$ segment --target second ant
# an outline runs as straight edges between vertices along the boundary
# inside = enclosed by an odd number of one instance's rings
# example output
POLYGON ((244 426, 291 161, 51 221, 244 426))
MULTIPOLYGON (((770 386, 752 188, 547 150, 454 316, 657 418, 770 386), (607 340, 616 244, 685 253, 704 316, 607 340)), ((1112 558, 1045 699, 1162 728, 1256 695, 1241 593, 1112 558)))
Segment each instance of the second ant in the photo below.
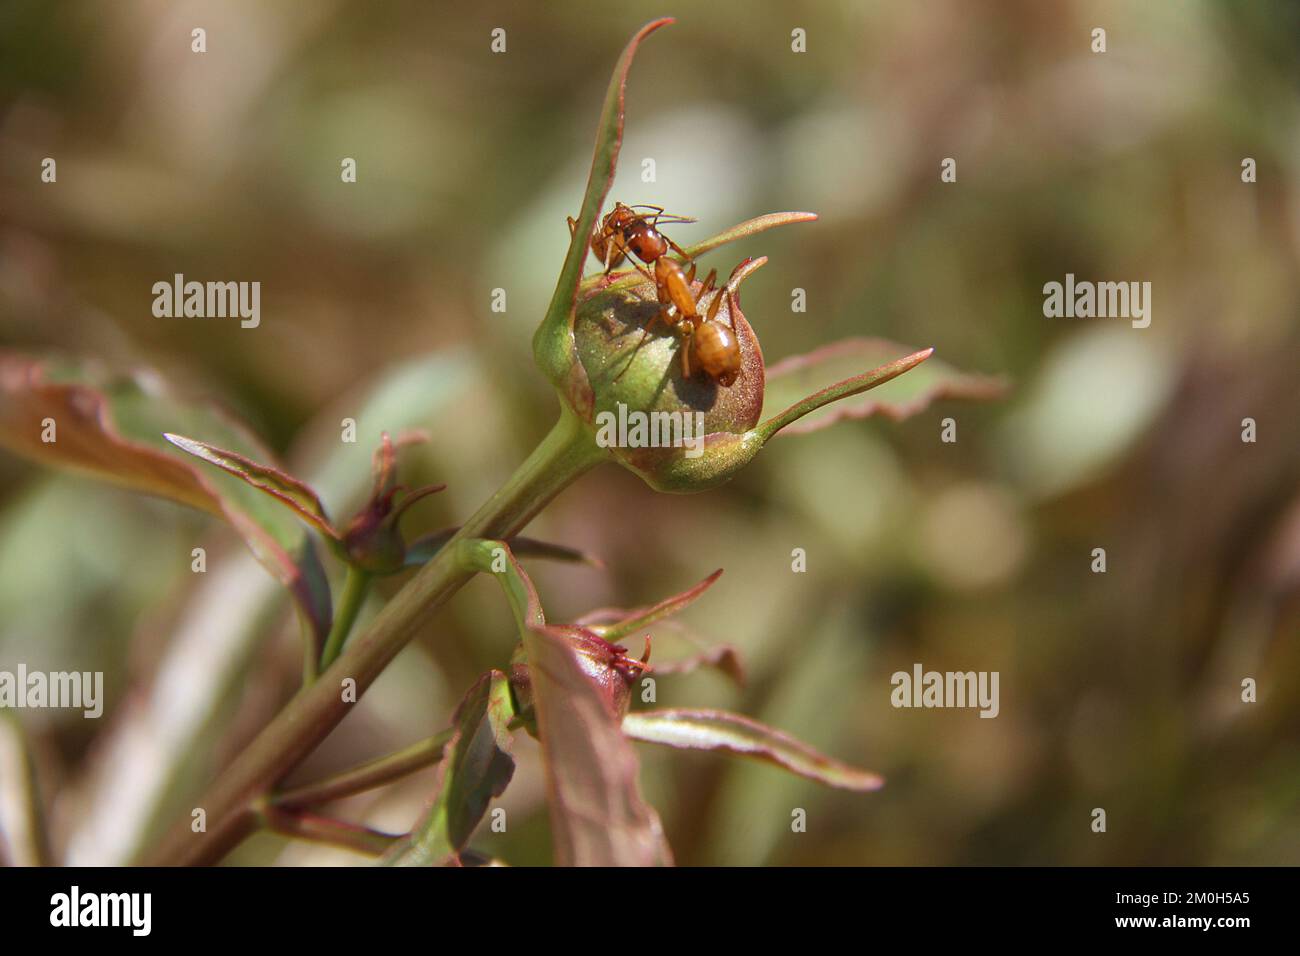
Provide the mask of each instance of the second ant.
MULTIPOLYGON (((661 321, 676 333, 680 344, 683 377, 691 378, 693 365, 723 387, 729 387, 742 372, 742 357, 733 317, 736 308, 734 293, 738 277, 747 263, 739 265, 725 287, 716 292, 706 314, 701 316, 698 305, 716 286, 716 269, 710 272, 695 295, 691 290, 697 268, 689 254, 659 230, 660 223, 694 222, 690 218, 667 214, 662 207, 639 205, 634 207, 620 203, 594 227, 590 241, 591 250, 605 265, 607 273, 626 258, 653 284, 661 307, 654 321, 661 321), (724 296, 728 302, 729 326, 716 318, 724 296), (691 264, 688 270, 683 270, 681 263, 669 257, 669 250, 691 264)), ((571 233, 577 225, 571 217, 568 221, 571 233)))

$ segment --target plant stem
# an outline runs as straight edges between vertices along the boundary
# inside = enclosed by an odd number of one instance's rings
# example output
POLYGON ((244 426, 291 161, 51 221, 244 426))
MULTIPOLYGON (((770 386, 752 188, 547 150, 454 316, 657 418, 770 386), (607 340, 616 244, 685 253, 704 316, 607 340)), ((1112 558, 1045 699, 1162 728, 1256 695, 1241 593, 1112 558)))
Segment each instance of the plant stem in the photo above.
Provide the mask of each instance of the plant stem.
POLYGON ((188 813, 145 861, 157 865, 199 865, 216 863, 257 826, 254 804, 327 736, 351 709, 350 681, 358 698, 405 645, 429 622, 438 607, 475 575, 458 563, 456 545, 461 538, 503 538, 515 535, 564 488, 607 457, 575 415, 564 407, 554 428, 510 478, 462 527, 455 537, 410 580, 316 682, 302 689, 223 773, 196 805, 206 810, 207 832, 193 834, 188 813))
POLYGON ((271 797, 271 804, 278 807, 290 808, 317 805, 366 791, 393 781, 438 762, 442 759, 446 745, 455 734, 455 728, 450 728, 401 750, 354 767, 321 780, 282 792, 271 797))
POLYGON ((319 673, 319 661, 320 653, 317 642, 317 635, 309 622, 306 614, 299 613, 295 615, 299 621, 302 641, 304 649, 303 672, 303 686, 309 685, 315 680, 319 673))
POLYGON ((52 865, 52 856, 34 757, 25 730, 15 714, 8 709, 0 711, 0 832, 7 826, 11 828, 9 848, 13 856, 9 865, 42 867, 52 865))
POLYGON ((341 651, 368 593, 371 578, 370 574, 356 565, 349 563, 339 603, 334 615, 334 619, 321 656, 320 670, 324 671, 329 668, 341 651))
POLYGON ((374 856, 382 855, 400 836, 391 835, 362 826, 313 814, 270 809, 266 813, 266 821, 269 829, 282 835, 311 842, 341 847, 374 856))

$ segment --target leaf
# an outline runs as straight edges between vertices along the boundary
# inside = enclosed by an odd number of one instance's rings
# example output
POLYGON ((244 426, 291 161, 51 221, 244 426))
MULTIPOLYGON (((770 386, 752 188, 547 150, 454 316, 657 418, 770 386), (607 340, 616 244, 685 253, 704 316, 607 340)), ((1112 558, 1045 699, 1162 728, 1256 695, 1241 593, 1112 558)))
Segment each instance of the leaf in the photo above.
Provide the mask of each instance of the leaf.
MULTIPOLYGON (((575 622, 578 626, 588 627, 608 642, 617 642, 639 630, 679 612, 699 598, 724 572, 719 569, 692 588, 650 606, 636 609, 602 608, 588 613, 575 622)), ((710 667, 718 670, 742 687, 745 682, 745 672, 737 649, 730 645, 721 645, 678 660, 665 662, 657 659, 654 664, 655 674, 685 674, 702 667, 710 667)))
POLYGON ((595 625, 596 621, 614 618, 614 623, 594 628, 600 636, 609 641, 617 643, 620 639, 657 621, 677 613, 692 603, 714 584, 724 572, 719 569, 691 588, 648 607, 629 610, 608 609, 590 613, 576 622, 580 625, 595 625))
MULTIPOLYGON (((779 226, 817 220, 817 214, 809 212, 781 212, 763 215, 739 224, 705 240, 684 249, 688 261, 697 259, 705 254, 729 243, 753 236, 779 226)), ((596 273, 584 279, 580 287, 584 294, 614 290, 644 282, 644 277, 636 268, 608 274, 596 273)), ((745 269, 736 271, 727 282, 737 285, 749 274, 767 263, 767 257, 762 256, 745 260, 745 269)))
POLYGON ((635 751, 576 659, 564 628, 546 626, 527 629, 524 639, 545 766, 556 864, 572 866, 640 866, 672 864, 671 856, 657 813, 642 799, 637 781, 639 763, 635 751))
POLYGON ((931 402, 941 399, 994 399, 1004 394, 1007 387, 1001 379, 959 372, 947 364, 930 358, 933 348, 907 354, 907 348, 882 339, 853 338, 830 344, 807 354, 782 360, 768 367, 763 415, 769 418, 757 428, 767 438, 781 430, 788 434, 812 432, 841 420, 865 418, 878 413, 898 422, 924 410, 931 402), (861 394, 871 389, 870 397, 861 394), (824 408, 834 401, 834 408, 824 408))
MULTIPOLYGON (((157 666, 157 680, 98 740, 88 787, 87 808, 68 837, 69 861, 87 865, 124 865, 157 839, 168 821, 192 808, 235 721, 233 717, 251 660, 264 646, 266 624, 282 597, 277 583, 241 554, 233 554, 217 572, 199 576, 157 666), (227 611, 231 589, 244 603, 239 615, 227 611)), ((470 384, 479 380, 481 371, 472 353, 458 349, 415 356, 376 371, 369 381, 339 396, 304 427, 292 462, 326 501, 345 503, 363 501, 369 489, 371 450, 384 426, 397 432, 428 425, 464 398, 470 384), (357 444, 338 442, 338 421, 347 415, 358 422, 357 444)), ((225 478, 209 468, 211 477, 225 478)))
POLYGON ((164 437, 175 446, 192 455, 216 466, 289 506, 293 511, 332 539, 337 540, 339 536, 331 524, 316 493, 302 481, 273 467, 260 464, 235 452, 219 448, 205 442, 165 432, 164 437))
POLYGON ((514 714, 509 682, 505 674, 494 670, 482 676, 466 694, 453 719, 457 733, 449 745, 450 759, 442 762, 438 794, 428 811, 409 836, 387 853, 383 862, 389 865, 414 866, 458 864, 460 852, 464 849, 492 799, 501 795, 513 777, 515 763, 511 753, 512 736, 508 726, 514 714))
POLYGON ((632 37, 617 61, 607 89, 598 125, 592 163, 579 215, 551 301, 534 340, 534 352, 538 365, 554 383, 560 384, 568 373, 573 345, 572 332, 579 285, 593 227, 602 209, 615 173, 623 136, 626 80, 639 45, 648 35, 661 27, 675 22, 673 18, 661 18, 646 24, 632 37))
POLYGON ((227 519, 263 565, 292 593, 319 643, 328 631, 331 614, 328 584, 311 539, 295 518, 258 490, 233 477, 209 471, 182 457, 162 436, 167 431, 210 435, 224 446, 270 461, 270 451, 212 406, 179 401, 154 374, 110 375, 94 364, 44 362, 13 353, 0 353, 0 445, 39 463, 63 467, 142 492, 164 497, 227 519), (41 441, 45 419, 54 419, 56 442, 41 441))
MULTIPOLYGON (((514 537, 507 540, 507 545, 515 555, 523 557, 534 557, 573 563, 584 563, 597 568, 604 568, 604 562, 598 557, 588 552, 566 546, 525 537, 514 537)), ((422 536, 412 541, 407 547, 405 562, 407 567, 421 566, 429 560, 460 530, 460 526, 452 526, 422 536)))
POLYGON ((716 670, 727 676, 738 686, 743 687, 746 682, 744 666, 737 648, 728 644, 723 644, 682 659, 665 662, 656 660, 653 671, 658 675, 690 673, 702 667, 708 667, 716 670))
POLYGON ((763 215, 739 224, 701 242, 686 248, 686 252, 691 259, 698 258, 706 253, 729 243, 740 240, 783 225, 817 220, 817 214, 809 212, 780 212, 763 215))
POLYGON ((663 709, 629 714, 623 720, 623 731, 632 739, 684 749, 727 752, 768 762, 808 779, 834 787, 858 791, 873 791, 885 783, 879 775, 854 768, 826 756, 790 735, 738 714, 717 710, 663 709))
MULTIPOLYGON (((515 557, 507 552, 507 570, 494 575, 506 591, 523 641, 544 763, 556 863, 564 866, 641 866, 671 863, 671 856, 657 813, 642 799, 637 780, 639 763, 635 752, 595 684, 579 664, 573 641, 595 634, 586 628, 547 625, 535 588, 515 557)), ((491 573, 496 550, 504 546, 499 542, 476 540, 461 542, 465 563, 477 570, 491 573)))

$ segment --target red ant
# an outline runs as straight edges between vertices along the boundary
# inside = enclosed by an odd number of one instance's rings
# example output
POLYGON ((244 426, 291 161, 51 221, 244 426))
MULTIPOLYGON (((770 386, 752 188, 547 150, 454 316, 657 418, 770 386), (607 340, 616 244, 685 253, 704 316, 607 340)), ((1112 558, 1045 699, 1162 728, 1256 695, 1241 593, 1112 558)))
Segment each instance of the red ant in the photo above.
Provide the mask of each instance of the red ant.
MULTIPOLYGON (((591 250, 605 267, 606 274, 623 262, 629 251, 648 264, 668 252, 670 248, 685 260, 690 258, 683 250, 656 229, 660 223, 691 223, 696 219, 667 213, 663 207, 643 204, 631 206, 616 201, 615 208, 601 220, 594 224, 590 241, 591 250), (648 215, 643 214, 637 210, 646 210, 648 215)), ((578 222, 569 216, 567 222, 572 236, 578 222)))
MULTIPOLYGON (((730 327, 715 319, 723 298, 727 297, 730 318, 735 310, 734 285, 739 266, 725 287, 717 291, 706 316, 699 315, 698 304, 714 288, 717 270, 712 270, 701 285, 698 295, 693 295, 689 284, 695 280, 696 264, 686 252, 657 228, 661 222, 693 222, 689 218, 667 214, 661 206, 633 206, 617 203, 592 232, 591 250, 606 263, 606 273, 630 254, 645 264, 632 263, 655 287, 661 308, 654 320, 663 322, 676 332, 680 343, 683 377, 691 378, 693 361, 710 378, 725 387, 730 386, 742 371, 742 359, 733 319, 730 327), (684 271, 681 264, 667 255, 670 250, 691 263, 688 271, 684 271), (648 217, 640 214, 637 209, 653 210, 648 217), (653 263, 654 272, 645 267, 653 263)), ((569 218, 570 232, 577 224, 569 218)))

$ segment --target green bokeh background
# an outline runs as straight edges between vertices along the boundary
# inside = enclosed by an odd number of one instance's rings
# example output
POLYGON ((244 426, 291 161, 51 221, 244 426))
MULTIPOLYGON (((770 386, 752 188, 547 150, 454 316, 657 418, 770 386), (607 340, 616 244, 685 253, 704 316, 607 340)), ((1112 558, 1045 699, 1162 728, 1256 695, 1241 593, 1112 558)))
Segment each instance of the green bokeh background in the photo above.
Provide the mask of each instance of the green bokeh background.
MULTIPOLYGON (((659 704, 726 706, 777 725, 888 779, 879 794, 846 795, 737 760, 643 749, 643 783, 683 864, 1272 864, 1300 862, 1300 274, 1300 9, 1289 3, 683 3, 657 8, 605 3, 7 2, 0 6, 0 343, 97 357, 116 367, 151 366, 188 394, 218 398, 305 471, 323 459, 360 393, 410 359, 441 353, 448 394, 403 477, 450 487, 406 520, 413 531, 455 522, 477 507, 544 433, 556 414, 553 392, 531 365, 530 339, 552 289, 584 183, 599 103, 615 56, 636 26, 663 13, 680 19, 645 44, 629 81, 627 139, 611 200, 654 203, 700 220, 671 234, 684 245, 765 211, 813 209, 821 221, 764 234, 706 259, 724 275, 745 254, 772 260, 745 285, 744 308, 770 362, 851 335, 885 336, 1014 383, 1001 403, 941 403, 906 423, 859 422, 776 442, 725 489, 693 497, 658 496, 617 468, 588 475, 540 518, 531 533, 600 553, 607 569, 534 566, 551 618, 564 621, 596 606, 649 603, 723 566, 724 578, 680 620, 695 636, 740 647, 751 672, 743 692, 712 672, 659 680, 659 704), (890 675, 918 661, 928 669, 999 671, 1001 715, 892 709, 890 675), (189 279, 261 281, 262 323, 153 317, 151 285, 180 271, 189 279), (1082 279, 1152 282, 1152 323, 1043 317, 1042 286, 1069 273, 1082 279), (207 54, 189 52, 193 27, 207 29, 207 54), (357 159, 358 182, 340 183, 342 158, 357 159), (45 156, 57 158, 58 183, 39 180, 45 156), (1107 29, 1107 53, 1090 52, 1092 28, 1107 29), (507 53, 489 51, 492 28, 507 30, 507 53), (791 809, 807 810, 808 832, 791 833, 791 809), (957 159, 957 183, 939 181, 943 158, 957 159), (807 573, 790 572, 794 547, 808 552, 807 573), (1245 677, 1258 681, 1258 703, 1240 701, 1245 677), (1241 182, 1243 158, 1257 161, 1258 183, 1241 182), (807 30, 807 53, 791 52, 793 28, 807 30), (807 290, 807 312, 790 311, 793 288, 807 290), (1096 547, 1106 548, 1107 573, 1089 571, 1096 547), (1095 807, 1107 809, 1107 833, 1091 832, 1095 807), (956 419, 957 442, 939 441, 945 417, 956 419), (506 289, 507 311, 490 311, 492 289, 506 289), (1258 441, 1242 443, 1242 419, 1257 422, 1258 441)), ((60 848, 113 828, 95 767, 194 604, 189 549, 203 542, 218 561, 243 559, 231 532, 196 514, 50 471, 0 455, 0 667, 105 670, 109 697, 103 721, 26 713, 60 848)), ((514 636, 492 581, 471 583, 301 771, 301 780, 388 750, 438 730, 476 673, 506 663, 514 636)), ((280 608, 208 736, 214 761, 181 778, 169 814, 292 693, 299 666, 295 627, 280 608)), ((524 742, 505 834, 484 833, 475 846, 517 863, 544 862, 549 854, 536 747, 524 742)), ((395 831, 413 820, 431 784, 427 773, 385 795, 354 799, 340 812, 395 831)), ((234 859, 262 863, 362 862, 360 857, 255 838, 234 859)), ((341 514, 355 493, 336 475, 331 510, 341 514)), ((365 448, 349 464, 365 481, 365 448)), ((427 382, 400 393, 424 402, 427 382)))

